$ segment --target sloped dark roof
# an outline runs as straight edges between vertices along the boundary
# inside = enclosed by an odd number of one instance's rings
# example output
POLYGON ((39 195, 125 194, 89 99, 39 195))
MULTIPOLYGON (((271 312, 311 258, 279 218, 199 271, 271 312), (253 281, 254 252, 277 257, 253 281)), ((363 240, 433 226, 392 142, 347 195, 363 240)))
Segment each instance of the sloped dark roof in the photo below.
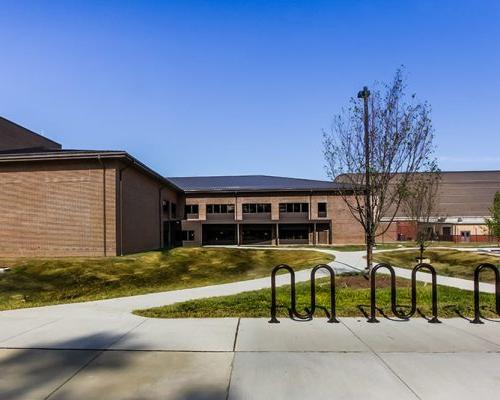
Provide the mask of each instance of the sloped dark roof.
POLYGON ((237 176, 209 176, 187 177, 175 177, 167 178, 186 192, 228 192, 281 191, 323 191, 338 190, 346 187, 346 185, 328 181, 304 179, 273 176, 261 175, 241 175, 237 176))
POLYGON ((28 129, 12 121, 0 116, 0 151, 13 150, 23 150, 27 151, 38 150, 54 150, 61 149, 61 145, 54 141, 28 129))

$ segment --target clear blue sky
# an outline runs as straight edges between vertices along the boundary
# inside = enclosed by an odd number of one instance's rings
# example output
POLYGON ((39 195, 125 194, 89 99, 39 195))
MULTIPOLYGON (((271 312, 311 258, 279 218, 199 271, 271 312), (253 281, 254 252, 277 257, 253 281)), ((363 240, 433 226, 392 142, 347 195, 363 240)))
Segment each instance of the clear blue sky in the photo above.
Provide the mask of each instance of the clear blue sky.
POLYGON ((164 175, 266 174, 325 179, 321 145, 322 130, 329 127, 333 116, 362 85, 378 80, 389 80, 400 63, 406 66, 411 91, 431 103, 441 169, 447 170, 500 169, 500 1, 226 1, 96 2, 88 1, 2 1, 0 16, 0 114, 62 143, 67 148, 124 149, 164 175))

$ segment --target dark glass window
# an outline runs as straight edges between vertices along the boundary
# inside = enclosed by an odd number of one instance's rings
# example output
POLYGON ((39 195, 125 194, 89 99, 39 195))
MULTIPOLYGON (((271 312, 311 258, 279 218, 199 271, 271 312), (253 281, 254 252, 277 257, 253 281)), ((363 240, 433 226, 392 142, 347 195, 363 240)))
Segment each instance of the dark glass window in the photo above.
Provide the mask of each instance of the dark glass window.
POLYGON ((163 200, 162 205, 162 209, 164 213, 168 215, 170 209, 170 205, 169 201, 163 200))
POLYGON ((176 211, 176 205, 175 203, 171 203, 171 216, 172 218, 176 218, 177 214, 176 211))
POLYGON ((271 211, 271 204, 267 203, 256 203, 258 204, 250 203, 246 203, 248 204, 243 204, 243 213, 270 213, 271 211))
POLYGON ((221 214, 234 213, 234 205, 230 204, 231 205, 223 204, 207 204, 206 208, 206 212, 209 214, 221 214))
POLYGON ((194 241, 195 239, 195 235, 193 230, 188 230, 186 231, 182 231, 182 240, 187 241, 194 241))
POLYGON ((326 217, 327 215, 327 203, 325 202, 322 202, 318 203, 318 216, 321 217, 326 217))
POLYGON ((199 206, 196 204, 192 205, 186 205, 185 208, 185 214, 198 214, 199 212, 199 206))
POLYGON ((308 203, 281 203, 280 206, 280 212, 287 213, 307 213, 309 208, 308 207, 308 203))

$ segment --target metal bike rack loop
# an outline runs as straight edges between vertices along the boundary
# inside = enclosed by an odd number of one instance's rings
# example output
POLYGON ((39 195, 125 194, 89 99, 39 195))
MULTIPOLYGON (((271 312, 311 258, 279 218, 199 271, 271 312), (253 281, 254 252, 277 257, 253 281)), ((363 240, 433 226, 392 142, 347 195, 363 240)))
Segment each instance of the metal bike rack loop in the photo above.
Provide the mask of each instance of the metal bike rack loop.
POLYGON ((495 288, 496 308, 496 312, 500 317, 500 272, 498 268, 492 264, 488 263, 484 263, 477 266, 474 272, 474 319, 470 322, 474 324, 481 324, 485 323, 481 320, 480 309, 480 301, 479 278, 481 272, 488 269, 493 271, 495 274, 495 288))
POLYGON ((393 267, 388 264, 384 263, 380 263, 375 266, 371 269, 370 276, 370 316, 366 322, 373 323, 377 323, 381 322, 376 318, 376 273, 379 269, 384 268, 388 269, 390 273, 391 281, 391 309, 394 315, 398 318, 402 320, 409 320, 406 316, 398 312, 396 302, 396 276, 393 267))
POLYGON ((320 264, 311 269, 310 282, 311 306, 310 310, 306 310, 311 318, 312 318, 316 310, 316 287, 315 276, 318 270, 325 269, 329 272, 330 276, 330 309, 327 322, 332 323, 339 323, 336 317, 336 295, 335 276, 335 272, 333 268, 328 265, 324 264, 320 264))
POLYGON ((271 275, 271 318, 268 323, 279 323, 277 316, 276 291, 276 276, 277 272, 283 269, 290 273, 290 287, 291 303, 290 307, 289 312, 291 318, 295 317, 303 320, 311 318, 309 315, 302 315, 297 312, 296 307, 296 298, 295 277, 295 273, 293 269, 289 266, 285 264, 280 264, 273 268, 271 275))
POLYGON ((412 317, 417 310, 422 316, 423 314, 417 307, 417 287, 416 276, 418 271, 425 269, 429 271, 431 275, 432 283, 431 291, 432 313, 432 318, 427 321, 430 323, 441 323, 438 318, 437 290, 437 274, 435 269, 432 265, 425 263, 419 263, 414 267, 412 271, 411 282, 412 287, 411 290, 411 308, 410 313, 405 317, 409 318, 412 317))

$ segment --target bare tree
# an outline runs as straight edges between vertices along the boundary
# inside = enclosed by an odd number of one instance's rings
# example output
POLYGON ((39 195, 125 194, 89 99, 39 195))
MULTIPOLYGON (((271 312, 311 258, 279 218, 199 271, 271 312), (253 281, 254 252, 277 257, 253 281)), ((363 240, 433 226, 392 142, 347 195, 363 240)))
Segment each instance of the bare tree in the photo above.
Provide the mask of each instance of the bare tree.
POLYGON ((428 103, 418 101, 414 95, 407 97, 405 93, 405 83, 401 67, 396 72, 391 84, 377 85, 371 94, 367 89, 357 95, 364 98, 366 107, 355 98, 351 98, 349 105, 335 116, 330 132, 324 132, 324 152, 327 174, 334 180, 348 184, 340 193, 352 215, 364 229, 367 248, 367 269, 372 267, 372 248, 376 237, 386 232, 390 224, 381 225, 382 217, 388 218, 392 222, 399 209, 408 184, 417 173, 432 170, 435 166, 433 139, 434 136, 428 103))
POLYGON ((434 237, 434 231, 431 223, 432 219, 436 217, 436 211, 439 184, 441 177, 438 169, 424 173, 416 174, 409 180, 407 186, 402 194, 402 209, 405 215, 411 222, 415 223, 416 233, 416 241, 420 249, 420 263, 423 259, 423 254, 428 243, 434 237))

